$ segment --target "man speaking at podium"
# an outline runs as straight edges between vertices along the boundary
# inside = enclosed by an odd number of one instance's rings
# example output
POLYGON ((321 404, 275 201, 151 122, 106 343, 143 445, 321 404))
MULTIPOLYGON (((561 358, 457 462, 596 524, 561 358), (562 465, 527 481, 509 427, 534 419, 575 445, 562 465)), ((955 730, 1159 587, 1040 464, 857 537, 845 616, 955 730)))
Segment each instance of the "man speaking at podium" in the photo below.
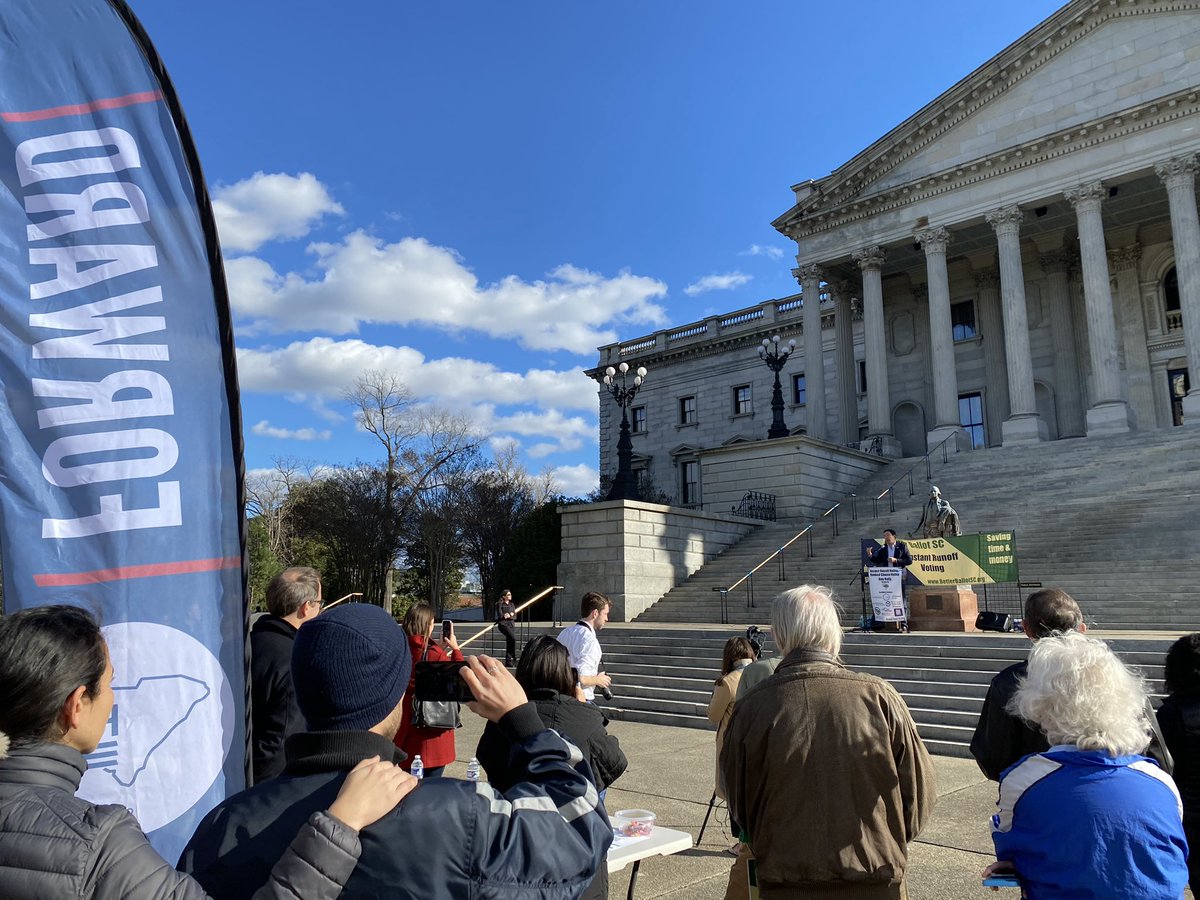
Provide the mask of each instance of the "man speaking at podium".
MULTIPOLYGON (((870 565, 877 567, 898 567, 903 569, 912 564, 913 560, 905 543, 897 540, 896 531, 887 528, 884 532, 884 544, 869 554, 870 565)), ((906 573, 901 574, 901 583, 903 589, 906 573)))

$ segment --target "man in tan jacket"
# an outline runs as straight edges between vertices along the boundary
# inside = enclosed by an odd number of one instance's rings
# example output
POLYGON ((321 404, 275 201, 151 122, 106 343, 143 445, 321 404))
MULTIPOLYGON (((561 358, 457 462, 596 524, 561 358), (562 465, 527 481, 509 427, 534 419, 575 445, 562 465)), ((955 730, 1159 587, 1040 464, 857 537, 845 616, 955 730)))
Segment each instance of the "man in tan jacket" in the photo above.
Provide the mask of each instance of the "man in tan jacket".
POLYGON ((931 814, 935 798, 933 767, 903 699, 890 685, 875 676, 849 671, 838 660, 843 635, 830 589, 805 584, 776 597, 772 611, 773 635, 783 657, 774 675, 738 699, 727 733, 720 762, 730 813, 748 832, 762 900, 827 897, 849 900, 894 900, 907 897, 904 881, 909 846, 931 814))

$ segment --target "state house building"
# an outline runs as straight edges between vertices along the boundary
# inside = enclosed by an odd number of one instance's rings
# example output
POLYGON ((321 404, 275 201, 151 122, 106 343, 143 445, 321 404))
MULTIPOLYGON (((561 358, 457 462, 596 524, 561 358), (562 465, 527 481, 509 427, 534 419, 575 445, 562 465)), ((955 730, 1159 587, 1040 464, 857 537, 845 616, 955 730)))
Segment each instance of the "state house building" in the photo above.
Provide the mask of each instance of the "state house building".
MULTIPOLYGON (((756 353, 764 337, 798 343, 782 374, 789 432, 889 456, 919 456, 949 437, 965 446, 994 447, 1200 423, 1200 233, 1196 189, 1197 153, 1200 149, 1200 3, 1190 0, 1075 0, 827 176, 794 185, 794 204, 771 224, 797 243, 797 294, 601 348, 596 377, 622 361, 650 371, 631 412, 634 464, 679 505, 700 502, 700 460, 706 452, 768 436, 773 376, 756 353)), ((601 392, 601 473, 614 473, 620 410, 601 392)))

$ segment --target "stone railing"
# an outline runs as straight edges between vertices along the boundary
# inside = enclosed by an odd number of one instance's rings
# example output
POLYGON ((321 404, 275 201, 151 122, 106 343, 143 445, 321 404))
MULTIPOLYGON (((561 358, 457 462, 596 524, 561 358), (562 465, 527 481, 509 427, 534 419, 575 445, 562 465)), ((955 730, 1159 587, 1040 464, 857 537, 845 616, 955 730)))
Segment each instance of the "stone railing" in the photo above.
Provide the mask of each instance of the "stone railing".
POLYGON ((1167 332, 1173 332, 1182 330, 1182 314, 1181 310, 1167 310, 1166 315, 1167 332))

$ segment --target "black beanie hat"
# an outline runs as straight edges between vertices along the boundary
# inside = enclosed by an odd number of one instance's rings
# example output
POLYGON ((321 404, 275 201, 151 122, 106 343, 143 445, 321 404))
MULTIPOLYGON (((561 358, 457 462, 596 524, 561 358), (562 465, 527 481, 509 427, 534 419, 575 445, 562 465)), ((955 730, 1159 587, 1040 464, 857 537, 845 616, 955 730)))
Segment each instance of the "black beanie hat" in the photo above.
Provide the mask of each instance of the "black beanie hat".
POLYGON ((367 603, 351 603, 341 605, 320 614, 300 627, 295 638, 292 655, 292 675, 296 700, 310 730, 367 730, 381 722, 395 709, 408 685, 412 664, 406 634, 382 608, 367 603))

